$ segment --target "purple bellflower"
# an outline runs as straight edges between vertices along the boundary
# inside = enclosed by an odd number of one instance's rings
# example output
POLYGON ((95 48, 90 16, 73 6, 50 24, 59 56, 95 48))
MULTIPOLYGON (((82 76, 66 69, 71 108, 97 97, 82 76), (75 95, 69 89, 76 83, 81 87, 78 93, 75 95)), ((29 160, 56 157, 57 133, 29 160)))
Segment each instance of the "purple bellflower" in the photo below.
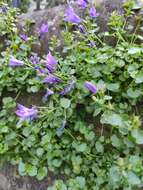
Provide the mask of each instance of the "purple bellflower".
POLYGON ((38 109, 37 111, 36 107, 28 108, 20 104, 18 104, 18 108, 15 113, 17 114, 15 115, 17 115, 23 120, 29 119, 32 120, 36 118, 37 117, 38 109))
POLYGON ((46 63, 47 69, 48 67, 49 72, 54 72, 55 70, 55 66, 57 65, 57 61, 52 55, 50 51, 47 56, 46 63))
POLYGON ((54 92, 52 90, 48 89, 47 90, 47 91, 43 98, 43 101, 47 101, 48 97, 54 94, 54 92))
POLYGON ((78 24, 82 22, 81 18, 75 13, 72 7, 69 7, 66 11, 65 16, 65 18, 66 16, 65 21, 73 23, 78 24))
POLYGON ((91 18, 95 18, 99 16, 99 12, 98 14, 95 8, 96 7, 91 7, 89 11, 89 14, 91 18))
POLYGON ((49 31, 48 24, 42 24, 40 28, 39 34, 40 32, 40 37, 41 37, 49 31))
POLYGON ((97 87, 93 84, 90 82, 86 81, 84 85, 88 90, 95 94, 96 92, 97 94, 97 87))
POLYGON ((93 41, 92 40, 89 44, 88 43, 89 47, 96 47, 96 43, 93 41))
POLYGON ((30 61, 33 62, 31 63, 35 65, 39 63, 40 60, 37 54, 33 55, 30 57, 30 61))
POLYGON ((84 26, 83 25, 79 25, 78 27, 80 32, 83 34, 86 34, 86 30, 84 26))
POLYGON ((77 4, 82 8, 85 9, 87 7, 88 3, 88 1, 86 0, 77 0, 77 4))
POLYGON ((62 80, 56 76, 51 74, 50 74, 45 78, 44 79, 44 83, 47 83, 52 84, 61 82, 62 80))
POLYGON ((0 13, 6 13, 7 11, 7 7, 6 6, 2 6, 1 8, 0 6, 0 13))
POLYGON ((24 42, 28 41, 28 36, 25 34, 20 34, 20 38, 24 41, 26 41, 24 42))
POLYGON ((18 66, 23 66, 24 64, 24 62, 13 57, 13 58, 10 59, 9 65, 13 67, 18 66))
POLYGON ((62 90, 60 94, 63 95, 64 95, 70 92, 75 88, 76 84, 77 83, 73 80, 68 84, 70 85, 68 85, 62 90))

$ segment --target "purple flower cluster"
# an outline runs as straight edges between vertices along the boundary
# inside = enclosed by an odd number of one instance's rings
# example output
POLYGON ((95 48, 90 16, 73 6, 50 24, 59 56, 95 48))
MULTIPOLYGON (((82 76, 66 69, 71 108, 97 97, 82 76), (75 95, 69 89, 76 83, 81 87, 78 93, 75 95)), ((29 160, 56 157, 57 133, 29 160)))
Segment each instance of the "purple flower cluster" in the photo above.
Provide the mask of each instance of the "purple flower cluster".
POLYGON ((38 110, 37 111, 36 107, 28 108, 20 104, 18 104, 18 109, 16 111, 16 115, 17 115, 23 120, 27 120, 28 119, 32 120, 36 118, 37 118, 38 110))
MULTIPOLYGON (((65 21, 70 22, 75 24, 79 24, 83 21, 75 12, 74 10, 70 5, 66 11, 65 16, 65 21)), ((89 11, 89 15, 91 18, 95 18, 99 16, 99 12, 98 14, 95 8, 96 7, 91 7, 89 11)), ((87 8, 88 4, 89 4, 88 0, 77 0, 77 4, 82 8, 84 9, 87 8)), ((82 25, 80 25, 79 28, 82 34, 83 33, 85 32, 83 32, 84 30, 84 29, 82 25)))
MULTIPOLYGON (((40 59, 37 54, 31 55, 30 59, 32 66, 33 64, 34 70, 37 70, 38 75, 43 77, 43 83, 49 84, 46 93, 43 98, 43 101, 47 101, 50 96, 54 94, 54 92, 51 88, 50 90, 51 86, 53 88, 55 84, 62 82, 62 79, 61 79, 53 73, 56 71, 58 62, 51 52, 49 52, 46 58, 43 62, 43 64, 40 64, 40 59)), ((16 111, 16 115, 20 117, 21 121, 26 120, 32 120, 36 118, 37 118, 38 111, 36 107, 34 107, 28 108, 20 104, 19 103, 16 111)), ((82 22, 83 20, 75 13, 74 9, 70 6, 66 11, 65 16, 65 21, 73 23, 78 25, 78 30, 83 34, 87 34, 86 29, 83 23, 82 22)), ((62 90, 59 94, 63 96, 66 95, 75 89, 76 85, 76 81, 72 79, 62 90)), ((89 91, 94 94, 96 94, 98 90, 97 91, 97 87, 91 82, 87 81, 84 83, 84 87, 89 91)), ((17 66, 23 66, 24 62, 13 57, 10 60, 9 65, 14 67, 17 66)), ((39 30, 39 34, 41 38, 42 37, 49 31, 48 25, 44 23, 45 24, 42 24, 39 30)), ((83 9, 87 8, 89 3, 88 0, 77 0, 77 4, 83 9)), ((90 7, 89 14, 91 18, 95 18, 100 15, 99 14, 94 7, 90 7)), ((66 121, 64 120, 61 125, 57 132, 59 136, 63 134, 64 129, 66 125, 66 121)), ((24 34, 20 34, 20 38, 25 42, 28 41, 28 36, 24 34)), ((92 47, 96 45, 94 41, 90 42, 89 46, 92 47)))

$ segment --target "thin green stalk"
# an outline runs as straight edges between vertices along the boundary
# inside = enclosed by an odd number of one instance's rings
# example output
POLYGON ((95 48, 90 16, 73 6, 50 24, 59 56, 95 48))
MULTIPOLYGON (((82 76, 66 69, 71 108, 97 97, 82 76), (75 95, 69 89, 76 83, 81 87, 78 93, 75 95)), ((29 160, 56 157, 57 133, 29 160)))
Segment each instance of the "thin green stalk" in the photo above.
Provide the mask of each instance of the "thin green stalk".
POLYGON ((141 20, 139 20, 137 24, 134 32, 131 39, 131 43, 129 44, 133 44, 134 43, 136 39, 136 35, 137 31, 139 28, 141 20))

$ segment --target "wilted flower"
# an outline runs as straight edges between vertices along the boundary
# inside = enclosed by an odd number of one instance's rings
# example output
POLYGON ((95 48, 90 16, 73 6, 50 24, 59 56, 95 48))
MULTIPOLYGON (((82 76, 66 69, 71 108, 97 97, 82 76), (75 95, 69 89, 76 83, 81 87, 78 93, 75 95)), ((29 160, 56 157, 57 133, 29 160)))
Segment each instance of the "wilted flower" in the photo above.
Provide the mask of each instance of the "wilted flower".
POLYGON ((85 9, 87 7, 88 1, 86 0, 77 0, 77 3, 80 7, 81 5, 81 8, 85 9))
POLYGON ((45 78, 44 79, 44 83, 48 83, 52 84, 61 82, 62 80, 56 76, 51 74, 50 74, 45 78))
POLYGON ((84 26, 83 25, 79 25, 78 27, 81 33, 84 34, 86 33, 86 30, 84 26))
POLYGON ((84 85, 88 90, 95 94, 96 92, 97 94, 97 89, 95 85, 90 82, 86 81, 84 85))
POLYGON ((89 11, 89 13, 90 17, 95 18, 99 16, 99 12, 98 14, 96 10, 94 7, 91 7, 89 11))
POLYGON ((46 33, 49 31, 48 24, 42 24, 40 28, 40 37, 41 37, 46 33))
POLYGON ((14 67, 17 66, 23 66, 24 64, 24 62, 13 57, 13 58, 10 59, 10 61, 9 65, 14 67))
POLYGON ((49 72, 54 72, 55 70, 55 66, 57 65, 57 61, 52 55, 50 51, 47 56, 46 63, 47 69, 48 67, 49 72))
POLYGON ((65 21, 77 24, 81 23, 82 20, 81 19, 74 11, 72 7, 70 7, 66 10, 65 17, 66 15, 65 21))
POLYGON ((30 60, 34 65, 39 63, 40 59, 37 55, 36 53, 34 56, 33 54, 30 58, 30 60))
POLYGON ((52 90, 48 89, 47 90, 47 91, 43 98, 44 101, 47 101, 48 97, 54 94, 54 92, 52 90))
POLYGON ((28 41, 28 36, 25 34, 20 34, 20 38, 24 41, 26 41, 24 42, 28 41))
POLYGON ((68 93, 74 89, 76 85, 76 83, 73 79, 69 84, 70 85, 68 85, 62 90, 60 94, 63 95, 67 94, 68 93))
POLYGON ((17 114, 20 118, 21 116, 22 121, 23 120, 29 119, 32 120, 37 117, 38 109, 37 111, 36 107, 28 108, 20 104, 18 104, 18 109, 16 111, 16 116, 17 114))

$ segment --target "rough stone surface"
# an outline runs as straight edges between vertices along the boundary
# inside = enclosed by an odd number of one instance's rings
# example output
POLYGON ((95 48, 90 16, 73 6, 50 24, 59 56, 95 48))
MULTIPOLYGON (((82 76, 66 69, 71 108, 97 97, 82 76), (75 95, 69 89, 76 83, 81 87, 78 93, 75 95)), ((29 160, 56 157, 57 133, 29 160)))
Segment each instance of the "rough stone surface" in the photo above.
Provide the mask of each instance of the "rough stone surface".
MULTIPOLYGON (((34 51, 40 54, 44 54, 48 52, 48 44, 50 40, 51 36, 55 35, 56 36, 60 39, 59 48, 60 49, 62 45, 62 38, 60 34, 61 29, 61 25, 63 18, 64 13, 67 7, 67 5, 60 5, 55 7, 38 11, 32 11, 25 14, 22 14, 19 18, 20 27, 22 28, 25 26, 25 22, 28 20, 29 20, 34 24, 31 24, 30 33, 36 35, 38 35, 38 32, 40 27, 42 23, 48 23, 49 27, 49 32, 40 40, 40 44, 35 44, 33 47, 34 51)), ((100 17, 98 19, 98 23, 102 31, 106 29, 106 25, 108 17, 113 10, 121 10, 122 0, 92 0, 95 4, 100 13, 100 17)), ((76 5, 75 8, 76 11, 79 15, 83 13, 81 11, 76 5)))
POLYGON ((0 190, 47 190, 47 187, 52 184, 52 182, 54 179, 52 175, 53 174, 49 174, 47 178, 46 178, 42 181, 37 181, 35 178, 31 177, 20 177, 17 172, 17 168, 10 165, 7 165, 1 169, 0 176, 0 190))

